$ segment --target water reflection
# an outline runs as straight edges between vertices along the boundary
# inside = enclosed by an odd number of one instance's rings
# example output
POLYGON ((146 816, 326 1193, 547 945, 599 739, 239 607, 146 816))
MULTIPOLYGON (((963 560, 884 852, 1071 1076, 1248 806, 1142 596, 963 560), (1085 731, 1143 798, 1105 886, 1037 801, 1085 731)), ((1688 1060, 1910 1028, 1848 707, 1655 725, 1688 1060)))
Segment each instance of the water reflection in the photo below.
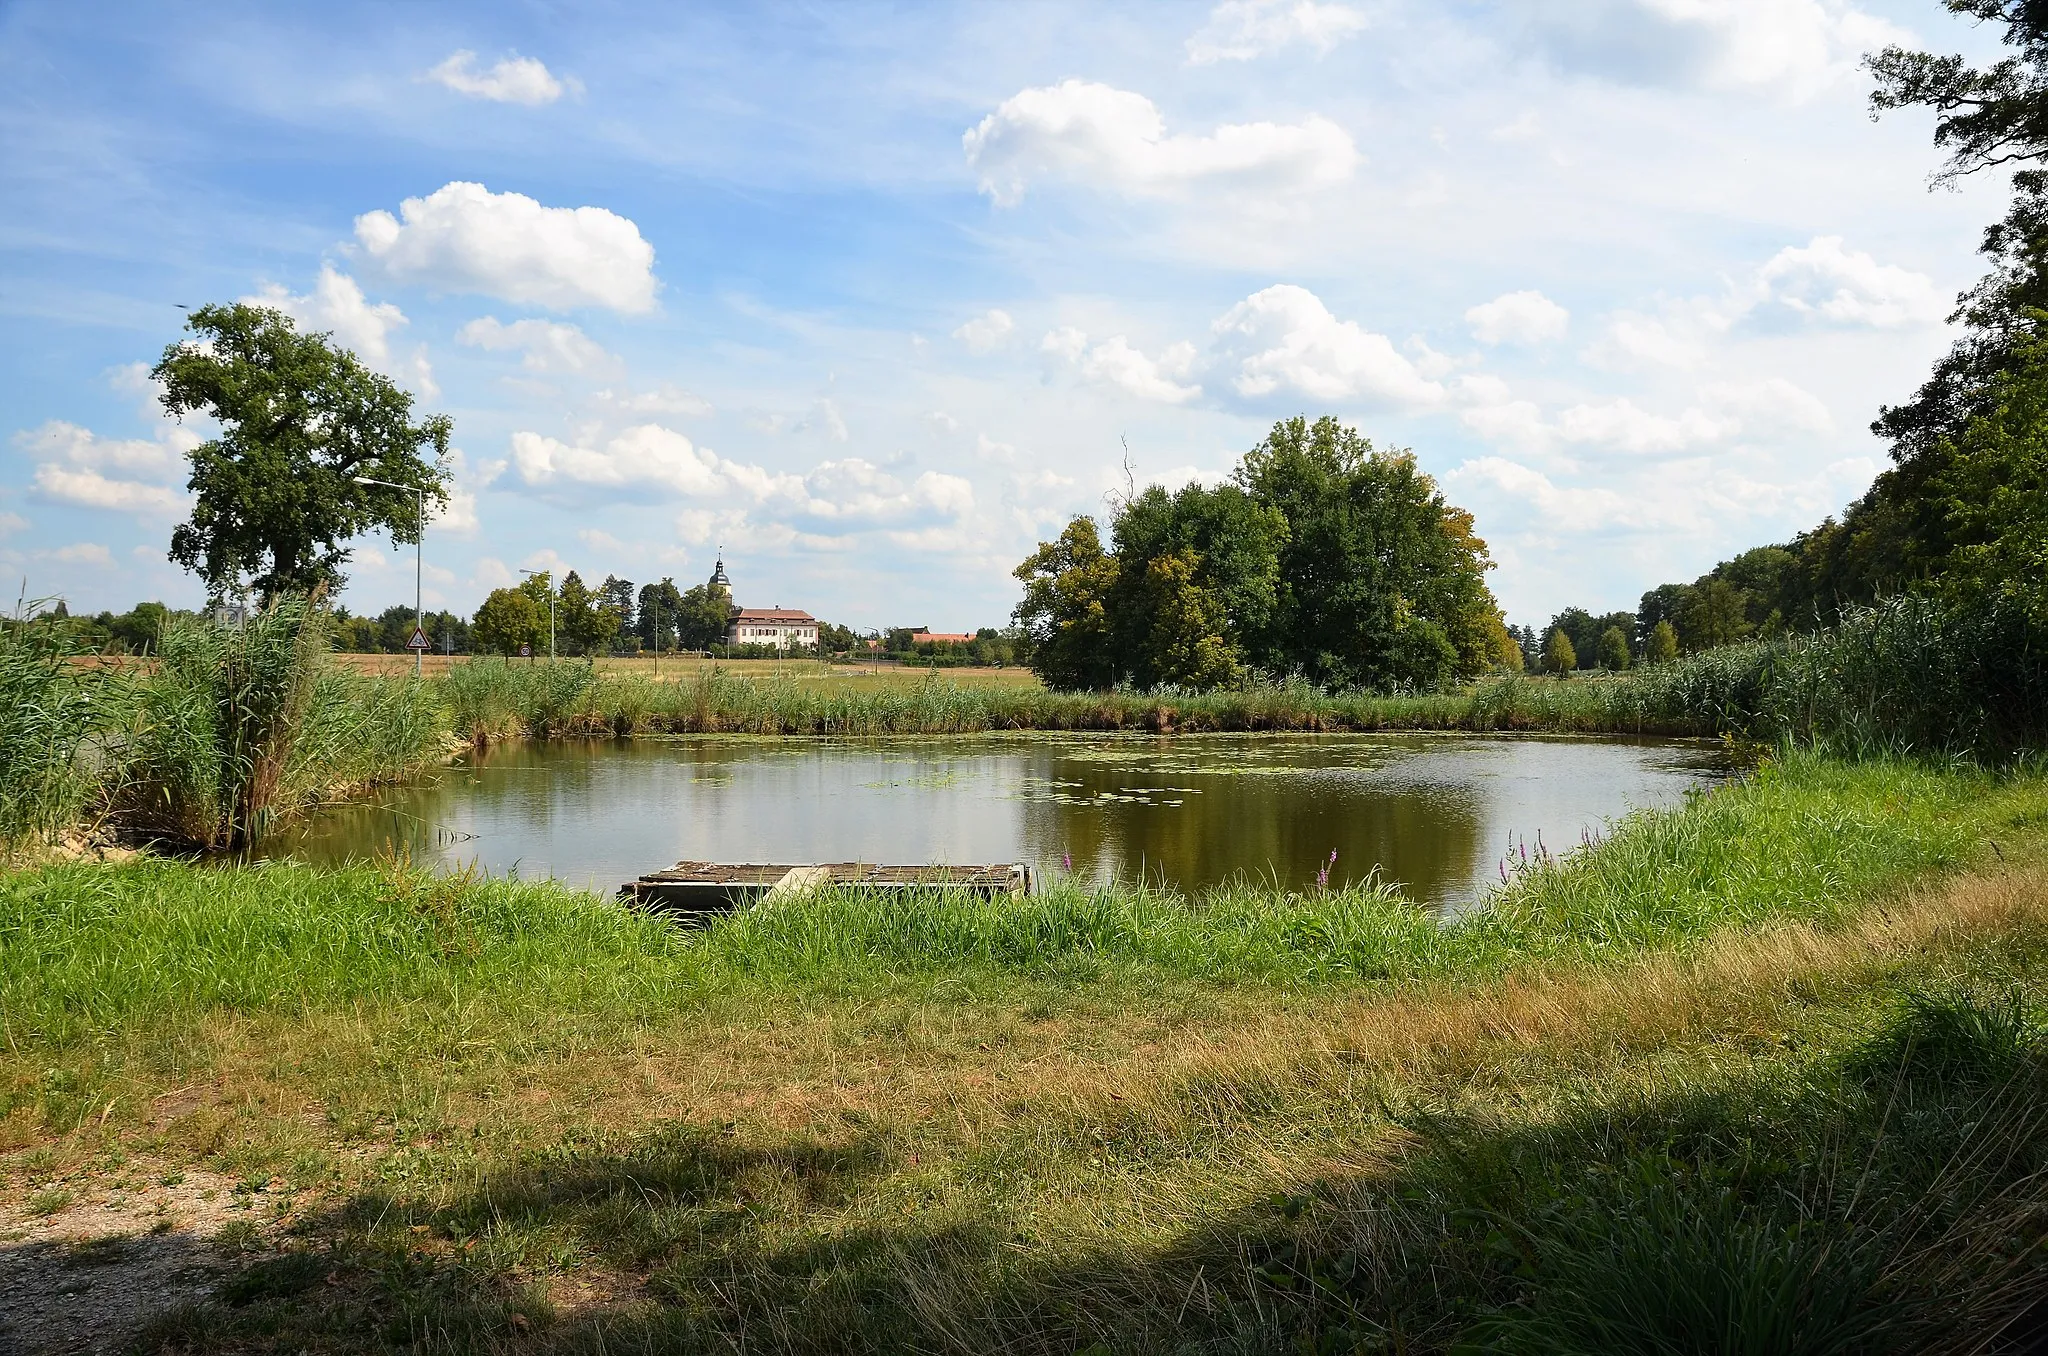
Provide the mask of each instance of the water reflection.
POLYGON ((1482 895, 1513 838, 1566 847, 1630 808, 1672 804, 1690 786, 1728 772, 1717 748, 1667 741, 1431 736, 1211 736, 1170 738, 1037 736, 852 742, 723 739, 507 745, 365 804, 324 814, 269 850, 327 861, 403 848, 419 860, 558 879, 607 891, 625 879, 683 858, 731 861, 1031 862, 1096 878, 1140 875, 1196 890, 1244 874, 1303 886, 1327 866, 1336 884, 1379 871, 1424 904, 1455 905, 1482 895))

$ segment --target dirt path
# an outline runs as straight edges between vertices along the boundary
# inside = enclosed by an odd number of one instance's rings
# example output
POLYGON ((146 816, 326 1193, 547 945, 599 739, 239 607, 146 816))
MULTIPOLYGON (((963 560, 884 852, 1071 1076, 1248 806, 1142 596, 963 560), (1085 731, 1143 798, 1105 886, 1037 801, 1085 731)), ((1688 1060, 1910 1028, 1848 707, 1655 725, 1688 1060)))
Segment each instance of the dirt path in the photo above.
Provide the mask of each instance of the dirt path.
POLYGON ((122 1168, 119 1179, 137 1184, 65 1203, 60 1192, 0 1208, 0 1356, 41 1356, 45 1353, 117 1352, 144 1322, 179 1305, 202 1301, 238 1266, 239 1245, 258 1245, 265 1233, 247 1193, 236 1194, 232 1179, 195 1169, 156 1171, 157 1165, 133 1161, 122 1168), (221 1245, 224 1229, 231 1246, 221 1245))

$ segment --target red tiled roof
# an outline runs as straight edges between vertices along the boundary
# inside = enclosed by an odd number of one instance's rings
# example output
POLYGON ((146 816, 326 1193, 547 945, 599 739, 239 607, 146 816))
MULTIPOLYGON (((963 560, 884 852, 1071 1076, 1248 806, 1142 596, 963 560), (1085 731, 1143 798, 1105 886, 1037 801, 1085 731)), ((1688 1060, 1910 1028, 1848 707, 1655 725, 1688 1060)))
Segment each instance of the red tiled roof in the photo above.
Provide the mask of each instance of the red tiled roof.
POLYGON ((926 631, 912 632, 911 640, 915 643, 964 643, 973 641, 976 637, 971 633, 942 633, 926 631))
POLYGON ((794 623, 815 624, 816 619, 805 611, 793 609, 750 609, 742 608, 732 618, 733 622, 746 623, 794 623))

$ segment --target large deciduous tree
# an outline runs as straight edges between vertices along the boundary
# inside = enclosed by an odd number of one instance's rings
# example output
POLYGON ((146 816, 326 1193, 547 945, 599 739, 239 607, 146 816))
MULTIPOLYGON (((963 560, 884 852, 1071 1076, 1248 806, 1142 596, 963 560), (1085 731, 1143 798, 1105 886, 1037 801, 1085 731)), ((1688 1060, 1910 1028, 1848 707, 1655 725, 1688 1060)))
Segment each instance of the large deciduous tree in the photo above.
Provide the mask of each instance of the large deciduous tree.
POLYGON ((636 624, 643 644, 650 650, 664 651, 678 647, 678 622, 682 608, 683 595, 670 578, 664 578, 659 582, 641 586, 636 612, 636 624))
POLYGON ((173 531, 169 558, 201 576, 212 596, 223 597, 247 581, 265 598, 341 584, 349 539, 376 528, 388 529, 397 542, 416 542, 423 527, 419 489, 430 505, 446 504, 447 473, 437 462, 446 456, 452 424, 444 415, 414 420, 411 396, 321 333, 302 332, 280 311, 240 303, 202 306, 187 321, 192 338, 169 346, 154 369, 165 411, 175 417, 197 414, 212 418, 220 431, 191 450, 189 487, 196 496, 191 518, 173 531), (387 481, 409 489, 357 484, 356 476, 387 481), (430 447, 435 463, 420 455, 430 447))
POLYGON ((1108 551, 1092 519, 1079 518, 1017 568, 1026 594, 1015 615, 1033 642, 1033 666, 1054 686, 1100 688, 1118 681, 1203 688, 1233 682, 1250 672, 1299 673, 1332 686, 1432 688, 1521 657, 1483 580, 1490 563, 1469 515, 1448 503, 1407 452, 1378 452, 1355 431, 1328 418, 1284 420, 1245 458, 1227 485, 1133 493, 1118 506, 1108 551))
POLYGON ((471 632, 473 642, 479 652, 495 652, 509 656, 517 652, 521 645, 544 645, 547 624, 544 606, 536 603, 527 591, 516 588, 498 588, 489 594, 475 616, 471 632))
POLYGON ((1246 668, 1248 651, 1271 626, 1277 595, 1279 552, 1288 531, 1283 517, 1233 484, 1209 488, 1196 483, 1171 494, 1156 485, 1126 500, 1116 518, 1113 541, 1118 570, 1116 586, 1106 603, 1112 618, 1111 656, 1117 672, 1143 688, 1169 684, 1200 689, 1236 682, 1246 668))
POLYGON ((1492 564, 1469 514, 1449 504, 1408 451, 1379 451, 1355 430, 1326 415, 1311 423, 1302 416, 1280 422, 1243 460, 1233 479, 1259 502, 1280 512, 1288 532, 1280 553, 1276 604, 1271 622, 1254 648, 1255 663, 1270 671, 1298 671, 1333 686, 1431 686, 1433 675, 1411 667, 1418 658, 1431 670, 1435 648, 1407 631, 1425 621, 1450 641, 1457 655, 1454 672, 1469 675, 1501 663, 1508 638, 1484 576, 1492 564))
POLYGON ((565 574, 558 596, 558 626, 570 653, 595 656, 604 653, 621 629, 621 617, 603 590, 593 592, 582 580, 578 572, 571 570, 565 574))
POLYGON ((1024 585, 1024 596, 1013 615, 1031 638, 1034 670, 1051 686, 1065 689, 1108 688, 1118 676, 1113 646, 1109 600, 1119 578, 1118 560, 1103 549, 1096 523, 1087 516, 1072 519, 1055 542, 1044 543, 1013 572, 1024 585))
POLYGON ((1569 638, 1561 628, 1553 628, 1546 639, 1543 648, 1543 666, 1545 671, 1558 675, 1567 674, 1578 665, 1578 657, 1569 638))
POLYGON ((680 594, 675 634, 679 645, 683 649, 707 650, 724 640, 728 632, 732 608, 729 590, 723 586, 707 583, 694 586, 680 594))

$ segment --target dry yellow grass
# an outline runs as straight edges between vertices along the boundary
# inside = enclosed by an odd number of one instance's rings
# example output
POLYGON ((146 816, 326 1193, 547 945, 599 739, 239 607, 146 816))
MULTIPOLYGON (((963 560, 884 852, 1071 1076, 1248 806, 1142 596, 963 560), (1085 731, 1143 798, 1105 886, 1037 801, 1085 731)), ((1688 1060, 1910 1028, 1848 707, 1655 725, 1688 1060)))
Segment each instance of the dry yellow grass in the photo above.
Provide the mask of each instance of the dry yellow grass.
MULTIPOLYGON (((914 664, 881 662, 871 665, 836 665, 813 659, 725 659, 690 656, 664 656, 658 663, 650 656, 597 658, 593 664, 598 673, 682 681, 715 666, 742 677, 810 680, 874 687, 924 683, 935 670, 914 664)), ((937 670, 943 680, 966 687, 1040 687, 1039 679, 1026 667, 988 668, 955 667, 937 670)), ((353 671, 369 675, 394 677, 412 674, 414 662, 410 655, 337 653, 333 660, 353 671)), ((472 661, 470 655, 428 655, 424 657, 423 672, 427 677, 443 677, 449 669, 472 661)), ((516 665, 547 663, 542 659, 507 661, 516 665)), ((564 659, 559 662, 580 664, 584 661, 564 659)))
MULTIPOLYGON (((939 1349, 985 1350, 991 1333, 1043 1320, 1058 1287, 1086 1283, 1092 1311, 1225 1323, 1267 1264, 1248 1225, 1314 1183, 1321 1236, 1374 1240, 1388 1228, 1384 1191, 1419 1147, 1403 1109, 1460 1107, 1535 1128, 1584 1103, 1670 1082, 1703 1085, 1798 1061, 1805 1037, 1839 1050, 1882 1015, 1864 997, 1902 974, 1951 972, 1983 948, 2039 953, 2048 937, 2048 867, 2031 865, 1934 881, 1892 896, 1832 927, 1780 924, 1611 965, 1533 968, 1494 982, 1421 983, 1373 992, 1171 985, 1140 993, 1026 985, 979 993, 946 980, 877 998, 716 996, 660 1022, 625 1024, 481 1004, 208 1018, 168 1051, 101 1053, 116 1070, 99 1101, 65 1125, 10 1118, 0 1213, 23 1219, 32 1196, 60 1189, 94 1202, 120 1163, 209 1171, 267 1184, 254 1217, 322 1232, 387 1228, 410 1256, 475 1267, 547 1297, 562 1324, 667 1321, 645 1274, 573 1242, 619 1211, 616 1228, 659 1232, 670 1197, 631 1186, 641 1169, 660 1172, 679 1128, 723 1165, 715 1190, 743 1212, 750 1247, 798 1254, 882 1239, 894 1292, 939 1349), (447 1222, 557 1196, 474 1239, 447 1222), (1024 1280, 996 1285, 989 1270, 1015 1264, 1024 1280)), ((772 1305, 753 1311, 768 1346, 812 1343, 832 1322, 772 1305)))
POLYGON ((840 1134, 848 1125, 891 1126, 943 1154, 1030 1126, 1084 1138, 1112 1130, 1180 1141, 1243 1119, 1343 1101, 1367 1087, 1410 1095, 1547 1083, 1669 1051, 1718 1046, 1730 1060, 1773 1049, 1806 1007, 1919 957, 1954 951, 1988 937, 2048 933, 2048 870, 1962 876, 1918 889, 1839 928, 1785 925, 1718 939, 1686 955, 1650 955, 1632 963, 1522 973, 1499 983, 1423 985, 1375 996, 1189 989, 1142 1003, 1045 991, 1040 999, 952 997, 942 991, 855 1002, 818 999, 764 1012, 757 999, 725 998, 656 1026, 578 1028, 574 1018, 473 1007, 395 1014, 369 1007, 302 1018, 217 1016, 191 1035, 184 1062, 156 1073, 128 1067, 99 1116, 35 1136, 80 1166, 114 1139, 164 1140, 159 1150, 205 1158, 232 1148, 255 1161, 307 1155, 336 1162, 406 1143, 480 1137, 507 1147, 578 1131, 631 1134, 674 1120, 735 1124, 757 1135, 840 1134))

